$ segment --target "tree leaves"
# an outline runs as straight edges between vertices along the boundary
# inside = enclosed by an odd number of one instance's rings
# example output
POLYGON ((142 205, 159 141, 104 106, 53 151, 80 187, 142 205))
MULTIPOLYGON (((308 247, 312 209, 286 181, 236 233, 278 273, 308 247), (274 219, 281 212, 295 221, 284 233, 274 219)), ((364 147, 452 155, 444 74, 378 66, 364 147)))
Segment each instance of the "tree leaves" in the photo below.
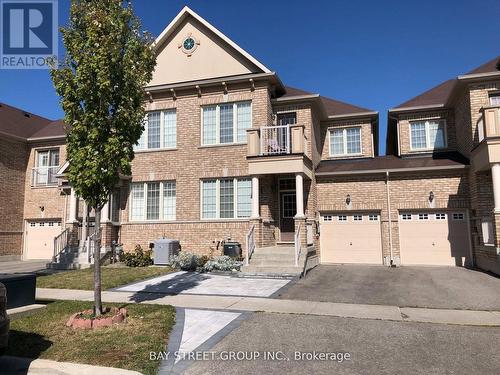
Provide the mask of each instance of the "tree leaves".
POLYGON ((67 174, 68 179, 78 195, 84 199, 91 207, 99 209, 107 202, 109 195, 118 182, 120 173, 127 175, 131 173, 130 163, 134 155, 133 146, 137 143, 144 128, 144 94, 143 87, 151 80, 156 61, 152 44, 153 40, 149 34, 142 32, 140 22, 134 14, 130 3, 125 4, 118 0, 73 0, 71 4, 69 25, 61 30, 67 54, 59 67, 50 72, 55 88, 61 99, 61 104, 65 114, 65 121, 69 127, 67 138, 67 152, 69 163, 67 174))

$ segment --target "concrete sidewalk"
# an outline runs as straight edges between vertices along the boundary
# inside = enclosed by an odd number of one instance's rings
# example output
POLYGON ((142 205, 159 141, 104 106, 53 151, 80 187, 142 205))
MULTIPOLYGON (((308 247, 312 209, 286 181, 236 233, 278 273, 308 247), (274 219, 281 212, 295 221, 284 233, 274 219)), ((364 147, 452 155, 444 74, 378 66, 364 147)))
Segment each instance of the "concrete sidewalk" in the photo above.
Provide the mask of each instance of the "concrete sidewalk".
POLYGON ((31 374, 36 375, 51 375, 55 374, 64 375, 140 375, 139 372, 122 369, 65 362, 58 362, 50 360, 38 359, 31 359, 6 356, 2 356, 0 359, 0 372, 4 374, 19 375, 31 374))
MULTIPOLYGON (((141 303, 167 305, 171 305, 176 307, 254 312, 259 311, 271 313, 298 314, 325 316, 393 321, 423 322, 430 323, 481 326, 500 326, 500 311, 480 311, 418 308, 407 308, 395 306, 338 303, 247 297, 233 297, 198 295, 171 295, 144 293, 120 292, 104 291, 102 295, 103 302, 128 303, 141 303)), ((89 301, 93 300, 93 291, 37 288, 36 298, 52 300, 82 300, 89 301)))

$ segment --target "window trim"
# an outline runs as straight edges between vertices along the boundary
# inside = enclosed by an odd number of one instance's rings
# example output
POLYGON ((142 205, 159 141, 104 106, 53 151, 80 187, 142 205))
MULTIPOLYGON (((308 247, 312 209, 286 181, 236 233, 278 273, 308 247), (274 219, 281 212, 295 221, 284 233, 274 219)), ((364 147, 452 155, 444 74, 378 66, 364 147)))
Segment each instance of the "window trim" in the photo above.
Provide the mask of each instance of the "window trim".
POLYGON ((132 182, 129 190, 128 203, 129 201, 128 216, 129 222, 173 222, 177 220, 177 180, 163 180, 161 181, 142 181, 132 182), (147 185, 150 183, 160 183, 159 200, 159 219, 147 219, 147 185), (171 182, 175 183, 176 198, 175 205, 175 214, 173 219, 164 219, 164 182, 171 182), (142 219, 133 218, 132 214, 133 208, 132 184, 143 184, 143 204, 144 210, 142 215, 142 219))
POLYGON ((141 135, 141 139, 144 135, 145 143, 145 148, 138 148, 137 149, 138 145, 134 145, 134 153, 155 152, 159 151, 172 150, 176 150, 178 142, 177 121, 177 108, 167 108, 169 109, 152 110, 146 111, 144 119, 145 123, 144 130, 141 135), (148 142, 149 129, 148 120, 148 113, 159 112, 160 114, 160 131, 159 135, 160 147, 158 148, 150 148, 147 146, 148 142), (173 112, 175 115, 175 145, 167 147, 164 146, 165 125, 164 114, 166 112, 173 112))
POLYGON ((243 141, 238 141, 237 110, 237 105, 242 103, 246 103, 250 104, 250 123, 248 129, 253 128, 253 105, 252 100, 239 100, 241 101, 226 102, 202 105, 200 107, 200 147, 212 147, 232 145, 242 145, 247 144, 247 138, 243 141), (233 104, 233 142, 223 143, 220 142, 220 105, 228 105, 233 104), (204 108, 210 107, 214 107, 214 105, 216 109, 215 120, 215 143, 204 143, 204 127, 203 112, 204 108))
MULTIPOLYGON (((206 178, 200 179, 199 185, 200 187, 199 195, 200 199, 200 220, 207 221, 229 221, 248 220, 251 216, 251 210, 249 216, 245 217, 238 217, 238 180, 247 180, 251 182, 251 177, 248 176, 232 177, 224 178, 226 177, 206 178), (220 217, 220 180, 233 180, 233 217, 225 218, 220 217), (215 217, 211 218, 205 218, 203 210, 203 183, 206 181, 216 181, 215 194, 215 217)), ((250 195, 251 200, 253 195, 250 195)))
POLYGON ((363 154, 363 143, 362 139, 363 133, 363 125, 353 125, 351 126, 346 126, 332 127, 328 128, 328 151, 329 157, 341 157, 362 156, 363 154), (347 128, 360 128, 360 153, 347 153, 347 128), (342 128, 343 145, 344 153, 340 154, 333 154, 331 145, 331 134, 333 130, 338 130, 342 128))
POLYGON ((447 128, 447 120, 442 118, 438 119, 431 119, 415 120, 409 121, 408 130, 409 128, 409 141, 410 151, 422 151, 439 150, 448 149, 447 128), (442 122, 444 131, 443 138, 444 136, 444 143, 443 147, 429 147, 430 140, 429 139, 429 123, 432 121, 437 121, 439 126, 442 122), (424 122, 425 128, 426 147, 422 148, 413 148, 412 129, 412 125, 418 123, 424 122))

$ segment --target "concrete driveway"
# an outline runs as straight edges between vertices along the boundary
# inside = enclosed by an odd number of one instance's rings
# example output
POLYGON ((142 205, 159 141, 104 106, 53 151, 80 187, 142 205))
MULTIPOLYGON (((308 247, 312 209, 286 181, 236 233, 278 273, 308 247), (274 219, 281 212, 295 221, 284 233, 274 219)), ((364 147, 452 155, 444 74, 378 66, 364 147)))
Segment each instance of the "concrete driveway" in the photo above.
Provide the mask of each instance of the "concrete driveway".
POLYGON ((16 273, 22 273, 37 272, 46 270, 46 265, 51 261, 47 260, 28 260, 26 261, 10 261, 0 262, 0 274, 5 273, 3 274, 16 273))
POLYGON ((480 310, 495 310, 500 311, 500 278, 482 272, 455 267, 405 267, 391 268, 380 266, 350 265, 321 265, 310 271, 306 277, 293 284, 280 294, 280 298, 317 301, 388 305, 403 307, 419 307, 480 310))

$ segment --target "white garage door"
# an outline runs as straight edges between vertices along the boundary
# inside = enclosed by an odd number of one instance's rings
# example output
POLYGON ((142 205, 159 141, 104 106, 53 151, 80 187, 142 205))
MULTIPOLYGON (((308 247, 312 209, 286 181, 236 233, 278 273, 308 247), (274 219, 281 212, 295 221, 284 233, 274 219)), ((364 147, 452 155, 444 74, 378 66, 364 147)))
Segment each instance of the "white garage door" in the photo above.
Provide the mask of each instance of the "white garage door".
POLYGON ((26 226, 25 249, 26 259, 50 259, 53 255, 53 247, 54 239, 62 230, 60 218, 59 220, 31 221, 27 222, 26 226))
POLYGON ((320 233, 321 259, 321 263, 353 263, 376 264, 382 264, 382 251, 381 240, 380 217, 378 214, 358 213, 350 213, 348 214, 326 214, 322 216, 321 221, 320 233))
POLYGON ((470 256, 470 246, 466 216, 464 212, 437 212, 433 213, 425 212, 401 212, 399 218, 400 235, 401 263, 407 265, 454 265, 463 266, 466 258, 470 256))

